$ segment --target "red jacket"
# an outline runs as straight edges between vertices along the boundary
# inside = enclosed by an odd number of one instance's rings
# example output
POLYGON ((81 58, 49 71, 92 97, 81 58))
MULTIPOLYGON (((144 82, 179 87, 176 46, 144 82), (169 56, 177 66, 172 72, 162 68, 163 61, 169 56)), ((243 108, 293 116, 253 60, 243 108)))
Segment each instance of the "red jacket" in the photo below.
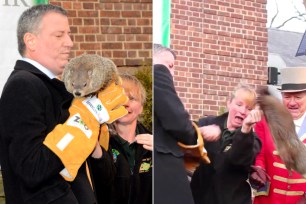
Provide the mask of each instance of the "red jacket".
MULTIPOLYGON (((266 170, 267 174, 271 177, 271 183, 268 196, 261 195, 255 197, 254 204, 296 204, 296 203, 306 191, 306 180, 301 175, 294 171, 288 171, 285 167, 284 163, 280 158, 276 150, 271 133, 270 134, 269 128, 265 119, 256 124, 255 131, 259 137, 262 141, 262 148, 256 159, 255 164, 257 166, 259 166, 266 170)), ((306 143, 306 139, 304 138, 303 142, 306 143)))

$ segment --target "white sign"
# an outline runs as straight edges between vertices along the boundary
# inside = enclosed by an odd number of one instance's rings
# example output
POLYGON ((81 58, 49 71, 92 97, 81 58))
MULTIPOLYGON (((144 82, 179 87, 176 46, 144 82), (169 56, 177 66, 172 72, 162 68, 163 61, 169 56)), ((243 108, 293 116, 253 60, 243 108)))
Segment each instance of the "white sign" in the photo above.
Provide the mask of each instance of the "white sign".
POLYGON ((38 2, 34 0, 0 0, 0 43, 1 47, 0 68, 0 95, 2 92, 3 87, 14 67, 16 60, 21 58, 18 52, 17 41, 17 23, 19 18, 23 11, 35 4, 38 2))

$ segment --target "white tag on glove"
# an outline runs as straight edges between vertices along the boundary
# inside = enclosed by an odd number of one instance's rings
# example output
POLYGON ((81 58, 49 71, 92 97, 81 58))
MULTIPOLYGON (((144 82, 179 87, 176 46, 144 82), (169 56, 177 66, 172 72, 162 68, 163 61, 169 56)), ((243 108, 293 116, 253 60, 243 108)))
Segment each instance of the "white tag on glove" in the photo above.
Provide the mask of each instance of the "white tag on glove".
POLYGON ((100 124, 104 123, 110 119, 110 117, 107 110, 101 102, 96 96, 92 96, 94 97, 89 97, 82 101, 82 102, 87 108, 95 117, 100 124))

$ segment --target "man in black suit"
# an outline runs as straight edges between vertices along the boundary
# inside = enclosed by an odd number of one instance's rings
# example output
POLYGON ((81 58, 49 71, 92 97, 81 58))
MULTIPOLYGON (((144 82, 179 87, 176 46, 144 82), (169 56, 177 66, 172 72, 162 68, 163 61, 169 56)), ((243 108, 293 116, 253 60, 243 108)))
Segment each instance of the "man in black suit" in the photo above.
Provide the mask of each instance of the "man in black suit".
MULTIPOLYGON (((14 68, 4 87, 0 101, 0 160, 3 177, 6 203, 11 204, 96 204, 95 187, 92 181, 90 171, 97 167, 108 183, 113 177, 112 172, 107 170, 113 166, 108 160, 106 151, 99 145, 98 138, 100 131, 100 125, 105 122, 109 123, 120 117, 113 117, 117 110, 108 111, 111 103, 115 102, 111 107, 117 107, 121 97, 125 103, 128 99, 120 85, 113 84, 100 92, 97 97, 80 98, 72 101, 73 97, 66 89, 64 83, 56 78, 62 74, 68 61, 70 52, 73 46, 67 11, 60 7, 49 4, 40 4, 29 8, 23 12, 19 19, 17 28, 18 50, 23 59, 17 60, 14 68), (100 165, 90 166, 87 161, 92 159, 100 165)), ((124 116, 127 112, 122 103, 120 107, 120 116, 124 116)))
POLYGON ((189 145, 193 145, 197 143, 197 135, 189 116, 175 90, 173 79, 174 67, 174 63, 176 56, 174 52, 170 49, 159 45, 154 45, 153 61, 154 67, 154 203, 161 204, 165 203, 166 204, 172 203, 179 204, 194 204, 183 160, 183 153, 177 143, 180 142, 189 145))

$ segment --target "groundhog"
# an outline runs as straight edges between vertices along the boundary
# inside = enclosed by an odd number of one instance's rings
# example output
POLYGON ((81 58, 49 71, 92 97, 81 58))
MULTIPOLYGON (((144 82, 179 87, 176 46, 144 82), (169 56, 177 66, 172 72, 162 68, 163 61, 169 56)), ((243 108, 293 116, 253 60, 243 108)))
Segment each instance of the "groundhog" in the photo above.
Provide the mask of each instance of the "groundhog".
POLYGON ((66 89, 76 97, 82 97, 91 95, 96 94, 99 90, 103 89, 109 85, 112 81, 118 83, 119 79, 118 72, 116 66, 112 60, 100 56, 95 54, 84 54, 74 58, 69 61, 69 62, 65 67, 62 77, 62 79, 65 84, 66 89))
POLYGON ((286 168, 289 170, 295 170, 306 178, 306 148, 304 144, 299 139, 296 133, 295 128, 292 117, 288 110, 284 106, 278 99, 270 94, 267 89, 262 89, 258 98, 258 103, 263 112, 266 119, 279 155, 285 164, 286 168))

